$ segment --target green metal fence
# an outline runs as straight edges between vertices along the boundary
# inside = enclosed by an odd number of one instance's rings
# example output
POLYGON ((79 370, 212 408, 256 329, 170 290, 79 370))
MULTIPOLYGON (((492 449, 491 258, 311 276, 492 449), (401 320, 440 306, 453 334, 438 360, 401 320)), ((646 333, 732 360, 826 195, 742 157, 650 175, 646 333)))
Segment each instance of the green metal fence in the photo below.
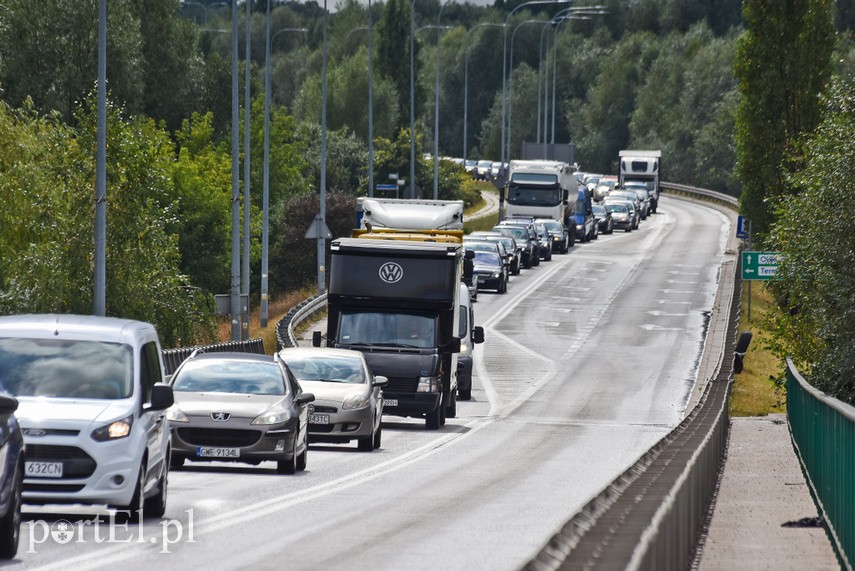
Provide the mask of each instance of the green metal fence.
POLYGON ((808 384, 796 369, 792 361, 787 359, 787 413, 792 440, 815 499, 826 522, 832 539, 844 566, 851 570, 855 551, 855 408, 830 397, 808 384))

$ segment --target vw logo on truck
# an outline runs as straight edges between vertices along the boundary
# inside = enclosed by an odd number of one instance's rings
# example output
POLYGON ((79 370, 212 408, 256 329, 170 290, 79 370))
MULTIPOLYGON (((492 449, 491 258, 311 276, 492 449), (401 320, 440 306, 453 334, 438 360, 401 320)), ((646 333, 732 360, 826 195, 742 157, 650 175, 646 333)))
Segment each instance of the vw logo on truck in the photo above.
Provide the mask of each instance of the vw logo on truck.
POLYGON ((392 262, 387 262, 382 265, 379 270, 379 276, 382 281, 389 284, 394 284, 401 280, 403 276, 403 269, 398 263, 392 262))

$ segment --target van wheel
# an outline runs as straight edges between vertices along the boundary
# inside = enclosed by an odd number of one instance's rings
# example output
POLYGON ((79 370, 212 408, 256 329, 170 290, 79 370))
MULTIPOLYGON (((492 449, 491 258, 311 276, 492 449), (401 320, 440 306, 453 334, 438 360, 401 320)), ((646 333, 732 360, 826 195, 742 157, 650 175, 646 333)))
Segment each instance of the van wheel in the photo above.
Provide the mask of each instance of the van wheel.
POLYGON ((471 400, 471 388, 467 389, 458 389, 458 400, 464 401, 468 401, 471 400))
POLYGON ((7 513, 0 521, 0 558, 5 559, 12 559, 16 554, 18 549, 20 532, 22 495, 23 468, 20 464, 15 467, 15 477, 13 483, 13 487, 7 513))
POLYGON ((134 493, 129 504, 124 506, 119 506, 118 511, 116 515, 116 519, 123 522, 129 522, 139 518, 140 513, 143 511, 144 505, 145 465, 145 457, 140 466, 134 493))
POLYGON ((152 517, 161 518, 165 514, 168 488, 168 470, 164 469, 158 483, 158 490, 157 494, 144 500, 144 514, 148 517, 152 517))
POLYGON ((431 430, 437 430, 441 427, 442 422, 441 418, 444 408, 441 401, 436 408, 432 411, 426 414, 426 429, 431 430))

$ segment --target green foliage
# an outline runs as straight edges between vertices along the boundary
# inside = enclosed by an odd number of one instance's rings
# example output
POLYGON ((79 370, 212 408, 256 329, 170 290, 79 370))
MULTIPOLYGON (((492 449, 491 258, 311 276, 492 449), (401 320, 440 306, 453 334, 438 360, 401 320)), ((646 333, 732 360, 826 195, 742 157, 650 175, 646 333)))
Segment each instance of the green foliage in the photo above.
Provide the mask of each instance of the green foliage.
MULTIPOLYGON (((376 31, 377 43, 377 71, 394 83, 398 99, 398 126, 403 127, 409 124, 410 108, 410 65, 411 55, 410 44, 411 22, 411 4, 406 0, 389 0, 386 5, 376 31)), ((419 76, 421 66, 420 61, 420 44, 415 39, 412 53, 415 77, 419 76)), ((420 104, 424 99, 424 94, 417 82, 414 87, 415 95, 415 112, 417 116, 420 112, 420 104)))
POLYGON ((837 81, 825 99, 823 120, 804 145, 807 159, 804 170, 789 177, 790 184, 802 191, 783 200, 770 234, 771 247, 783 253, 783 260, 778 269, 779 279, 770 282, 781 307, 772 320, 776 352, 782 357, 791 354, 801 370, 810 372, 812 382, 817 388, 845 401, 855 404, 855 354, 852 350, 852 341, 855 337, 855 312, 852 301, 855 297, 855 211, 852 207, 855 202, 855 84, 850 77, 837 81))
MULTIPOLYGON (((786 192, 782 162, 788 153, 792 156, 801 155, 796 143, 800 135, 813 129, 819 121, 819 94, 823 92, 830 76, 830 58, 834 45, 834 2, 830 0, 796 0, 786 3, 764 0, 747 0, 742 11, 747 28, 738 43, 735 71, 742 96, 736 121, 737 173, 742 183, 741 213, 751 220, 754 231, 762 236, 767 233, 774 219, 773 212, 775 205, 786 192)), ((789 169, 798 169, 798 163, 791 163, 789 169)))
MULTIPOLYGON (((367 179, 368 154, 366 145, 347 129, 336 130, 328 130, 327 137, 326 185, 328 192, 340 192, 355 195, 361 192, 359 187, 364 186, 363 179, 367 179)), ((312 192, 317 192, 320 188, 321 142, 321 125, 305 122, 297 128, 296 138, 303 154, 302 159, 307 171, 304 175, 312 192)))
MULTIPOLYGON (((376 181, 385 181, 390 174, 398 174, 400 179, 405 180, 406 184, 402 191, 402 198, 408 196, 410 185, 409 177, 410 169, 410 129, 401 129, 394 141, 379 136, 375 141, 375 152, 374 161, 376 181)), ((416 131, 415 136, 415 157, 416 191, 419 196, 426 197, 432 192, 432 162, 424 158, 422 147, 424 143, 424 137, 423 133, 416 131)), ((393 193, 384 194, 378 191, 375 195, 386 197, 394 197, 393 193)))
MULTIPOLYGON (((27 312, 90 313, 92 309, 94 212, 93 193, 96 121, 93 106, 89 105, 76 114, 76 131, 26 110, 17 113, 4 106, 0 111, 0 137, 15 153, 4 152, 0 190, 6 206, 3 216, 0 265, 4 268, 0 285, 0 310, 4 313, 27 312), (13 237, 22 227, 26 228, 24 240, 13 237)), ((175 214, 171 188, 172 144, 166 133, 158 129, 151 119, 126 119, 113 107, 108 109, 107 222, 107 314, 150 321, 157 325, 166 346, 209 337, 214 327, 209 298, 191 287, 178 269, 180 256, 176 237, 166 231, 175 214)))

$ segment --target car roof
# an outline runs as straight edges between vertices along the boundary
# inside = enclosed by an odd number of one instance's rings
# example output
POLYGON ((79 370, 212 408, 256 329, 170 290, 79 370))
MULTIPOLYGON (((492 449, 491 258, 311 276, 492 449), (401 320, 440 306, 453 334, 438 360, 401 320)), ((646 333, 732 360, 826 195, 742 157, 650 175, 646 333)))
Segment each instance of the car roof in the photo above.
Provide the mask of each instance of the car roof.
POLYGON ((284 348, 279 351, 279 355, 287 362, 288 357, 308 358, 333 356, 344 357, 349 357, 364 360, 364 356, 362 352, 354 350, 334 348, 310 347, 295 347, 291 348, 284 348))
POLYGON ((192 356, 194 361, 220 360, 237 361, 274 363, 274 357, 265 354, 261 354, 238 352, 199 352, 192 356))

